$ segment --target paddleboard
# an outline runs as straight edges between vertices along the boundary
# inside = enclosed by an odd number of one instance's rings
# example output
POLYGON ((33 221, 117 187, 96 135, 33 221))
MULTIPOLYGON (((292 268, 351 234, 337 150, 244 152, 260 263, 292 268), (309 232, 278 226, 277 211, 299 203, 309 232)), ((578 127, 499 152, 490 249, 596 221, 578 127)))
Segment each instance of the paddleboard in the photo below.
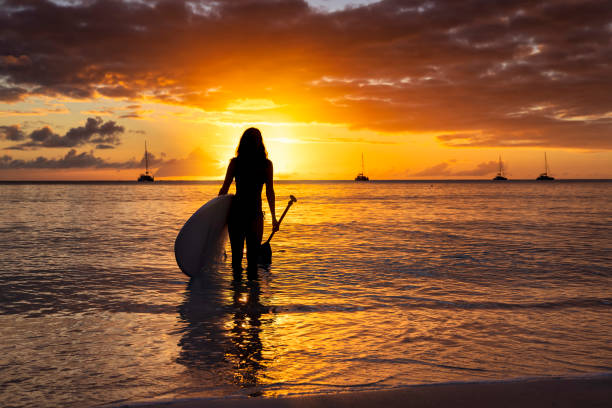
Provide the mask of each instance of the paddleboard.
POLYGON ((203 205, 188 219, 179 232, 176 238, 174 248, 176 261, 182 272, 191 277, 198 277, 203 274, 218 261, 222 253, 227 233, 227 220, 233 195, 229 194, 214 198, 203 205))

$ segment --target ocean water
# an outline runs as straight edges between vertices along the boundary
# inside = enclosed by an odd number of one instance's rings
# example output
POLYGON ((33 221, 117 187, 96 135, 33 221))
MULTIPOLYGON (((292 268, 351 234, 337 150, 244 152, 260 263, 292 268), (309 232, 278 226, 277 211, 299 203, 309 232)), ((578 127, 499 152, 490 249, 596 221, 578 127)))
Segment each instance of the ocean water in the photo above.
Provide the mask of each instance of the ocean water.
POLYGON ((281 213, 291 193, 298 198, 272 242, 273 262, 269 269, 261 269, 257 281, 233 280, 228 256, 205 280, 190 282, 175 265, 173 242, 182 224, 200 205, 216 195, 220 184, 167 182, 148 185, 132 183, 0 184, 0 405, 4 407, 92 406, 145 400, 200 396, 274 396, 379 389, 433 382, 502 380, 523 377, 586 374, 612 372, 612 182, 369 182, 277 182, 277 213, 281 213))

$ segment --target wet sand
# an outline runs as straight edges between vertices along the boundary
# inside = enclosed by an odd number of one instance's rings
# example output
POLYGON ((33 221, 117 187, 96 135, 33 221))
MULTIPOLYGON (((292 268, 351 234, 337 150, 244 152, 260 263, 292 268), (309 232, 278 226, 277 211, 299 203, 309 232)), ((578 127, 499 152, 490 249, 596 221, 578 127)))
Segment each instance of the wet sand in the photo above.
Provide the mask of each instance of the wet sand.
POLYGON ((120 405, 120 407, 183 408, 211 407, 230 408, 331 408, 412 407, 416 408, 435 407, 471 408, 486 407, 535 407, 610 407, 612 399, 612 374, 589 377, 531 379, 480 383, 450 383, 412 386, 390 390, 363 392, 328 394, 312 396, 274 398, 236 398, 214 399, 209 398, 156 401, 120 405))

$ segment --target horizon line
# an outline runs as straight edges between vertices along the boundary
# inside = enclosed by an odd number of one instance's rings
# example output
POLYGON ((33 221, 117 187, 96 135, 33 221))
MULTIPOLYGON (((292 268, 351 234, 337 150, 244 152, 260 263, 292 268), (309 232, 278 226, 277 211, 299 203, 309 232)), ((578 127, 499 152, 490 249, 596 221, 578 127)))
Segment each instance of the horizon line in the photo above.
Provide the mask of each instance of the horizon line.
MULTIPOLYGON (((360 184, 367 184, 373 182, 469 182, 483 182, 496 181, 490 178, 479 178, 477 179, 377 179, 366 181, 356 181, 352 179, 283 179, 275 180, 274 183, 293 182, 352 182, 360 184)), ((128 179, 32 179, 10 179, 4 180, 0 179, 0 184, 5 183, 106 183, 140 183, 136 180, 128 179)), ((175 183, 185 182, 222 183, 223 179, 202 180, 196 179, 161 179, 149 184, 172 182, 175 183)), ((565 178, 561 179, 557 178, 551 181, 612 181, 612 178, 565 178)), ((539 181, 535 179, 509 179, 504 181, 512 182, 521 181, 519 182, 539 181)))

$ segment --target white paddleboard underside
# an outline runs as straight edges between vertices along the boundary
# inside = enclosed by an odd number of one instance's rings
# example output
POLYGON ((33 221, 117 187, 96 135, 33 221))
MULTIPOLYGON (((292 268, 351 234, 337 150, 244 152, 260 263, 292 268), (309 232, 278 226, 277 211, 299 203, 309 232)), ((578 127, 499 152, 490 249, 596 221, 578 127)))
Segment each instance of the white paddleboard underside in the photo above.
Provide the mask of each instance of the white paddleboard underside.
POLYGON ((203 205, 190 217, 178 233, 174 247, 176 260, 179 267, 186 275, 195 278, 201 276, 220 259, 227 235, 227 221, 233 196, 232 194, 215 197, 203 205))

